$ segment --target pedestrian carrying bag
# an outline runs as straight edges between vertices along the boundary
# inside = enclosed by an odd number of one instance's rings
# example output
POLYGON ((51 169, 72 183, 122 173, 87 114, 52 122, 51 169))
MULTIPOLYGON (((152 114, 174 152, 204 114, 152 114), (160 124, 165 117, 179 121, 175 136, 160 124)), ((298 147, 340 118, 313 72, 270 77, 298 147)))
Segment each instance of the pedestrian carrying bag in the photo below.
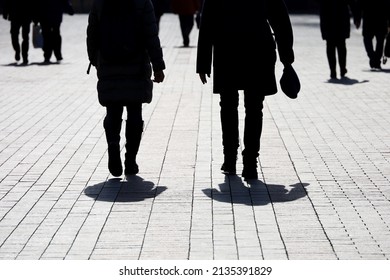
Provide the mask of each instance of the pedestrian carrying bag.
POLYGON ((43 46, 43 39, 41 26, 38 24, 34 24, 33 26, 32 39, 33 47, 36 48, 42 48, 43 46))

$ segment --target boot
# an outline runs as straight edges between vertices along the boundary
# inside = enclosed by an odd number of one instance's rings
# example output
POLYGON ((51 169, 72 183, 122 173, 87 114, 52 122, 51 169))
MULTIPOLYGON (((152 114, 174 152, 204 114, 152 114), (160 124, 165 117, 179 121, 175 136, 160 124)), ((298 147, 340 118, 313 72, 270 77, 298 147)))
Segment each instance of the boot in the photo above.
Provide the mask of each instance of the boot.
POLYGON ((134 175, 140 171, 136 162, 136 156, 138 152, 142 135, 144 122, 142 121, 137 123, 133 123, 127 120, 126 125, 126 143, 125 148, 126 146, 125 163, 125 175, 134 175))
POLYGON ((224 174, 229 175, 235 175, 236 173, 236 168, 237 152, 233 153, 228 153, 224 155, 224 162, 221 167, 221 171, 222 170, 224 174))
POLYGON ((243 165, 244 165, 242 173, 242 177, 243 177, 245 181, 252 180, 256 180, 258 179, 257 166, 257 158, 258 154, 249 154, 244 150, 242 154, 243 154, 243 165))
POLYGON ((104 126, 108 148, 108 168, 110 172, 113 176, 118 177, 122 175, 123 171, 121 159, 120 154, 120 139, 121 121, 117 124, 111 123, 107 117, 104 120, 104 126))

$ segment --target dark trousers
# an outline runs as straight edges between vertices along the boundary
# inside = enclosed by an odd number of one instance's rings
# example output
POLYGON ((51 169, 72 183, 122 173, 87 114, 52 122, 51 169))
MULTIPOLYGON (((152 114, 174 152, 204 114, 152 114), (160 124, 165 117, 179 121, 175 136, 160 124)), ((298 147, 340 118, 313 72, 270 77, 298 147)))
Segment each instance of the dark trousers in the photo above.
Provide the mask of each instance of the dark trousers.
POLYGON ((385 34, 379 34, 372 32, 374 33, 366 33, 363 38, 365 49, 370 60, 370 66, 373 68, 379 68, 381 63, 381 58, 383 54, 385 37, 385 34), (374 45, 373 41, 375 37, 376 41, 376 45, 374 50, 374 45))
POLYGON ((20 55, 20 52, 22 52, 22 56, 24 61, 27 61, 28 57, 29 43, 29 37, 31 21, 29 20, 25 20, 27 21, 11 21, 11 31, 10 29, 12 45, 14 50, 17 55, 20 55), (20 28, 22 31, 22 43, 20 47, 19 40, 19 36, 20 28))
POLYGON ((53 53, 54 53, 55 56, 57 60, 62 60, 62 55, 61 51, 62 39, 60 33, 60 27, 61 23, 60 23, 41 22, 43 41, 44 41, 43 46, 44 57, 45 61, 49 61, 53 53))
MULTIPOLYGON (((260 147, 260 140, 262 129, 262 125, 263 115, 262 111, 263 107, 264 96, 253 90, 246 90, 244 93, 245 119, 244 128, 244 136, 243 140, 244 144, 244 148, 243 155, 252 158, 258 158, 260 147)), ((224 92, 220 94, 220 113, 222 129, 222 142, 224 149, 224 155, 232 154, 235 155, 239 146, 239 116, 238 111, 239 99, 239 95, 238 91, 230 91, 228 92, 224 92)))
MULTIPOLYGON (((107 136, 108 139, 112 138, 116 140, 119 135, 121 127, 122 121, 122 117, 124 106, 120 105, 111 105, 106 107, 106 116, 104 121, 105 127, 108 127, 109 133, 113 130, 112 135, 107 136)), ((127 124, 133 124, 137 125, 142 123, 142 103, 134 103, 126 106, 127 112, 127 124)), ((107 128, 106 131, 107 134, 107 128)))
POLYGON ((330 40, 327 40, 327 45, 326 49, 328 61, 332 77, 336 77, 336 66, 337 62, 336 57, 336 50, 337 52, 340 69, 342 75, 346 73, 346 58, 347 52, 346 47, 346 43, 345 39, 338 39, 332 40, 334 39, 330 40))
POLYGON ((189 37, 194 25, 194 15, 179 15, 180 26, 183 40, 183 45, 188 48, 190 40, 189 37))

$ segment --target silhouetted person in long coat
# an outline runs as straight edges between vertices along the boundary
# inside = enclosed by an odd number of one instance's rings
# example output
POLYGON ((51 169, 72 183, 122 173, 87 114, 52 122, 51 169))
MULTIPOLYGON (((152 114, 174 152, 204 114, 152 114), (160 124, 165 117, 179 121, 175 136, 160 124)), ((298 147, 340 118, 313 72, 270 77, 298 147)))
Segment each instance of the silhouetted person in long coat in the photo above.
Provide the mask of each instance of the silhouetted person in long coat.
POLYGON ((23 60, 23 64, 28 64, 29 39, 30 29, 31 23, 35 14, 35 5, 34 1, 28 0, 3 0, 3 18, 10 21, 11 29, 10 29, 12 45, 15 52, 15 60, 19 61, 22 55, 23 60), (20 29, 22 32, 22 43, 20 46, 19 39, 20 29))
POLYGON ((43 44, 44 59, 45 63, 49 63, 53 52, 58 62, 63 59, 62 52, 62 38, 60 32, 60 28, 63 18, 63 12, 71 15, 75 14, 72 6, 70 0, 38 0, 38 16, 39 14, 38 20, 40 23, 42 28, 43 44))
MULTIPOLYGON (((87 46, 89 59, 92 65, 96 66, 98 79, 98 91, 118 92, 121 96, 135 94, 139 92, 143 92, 145 87, 148 87, 149 83, 142 83, 147 79, 150 83, 152 69, 154 73, 154 82, 163 82, 165 65, 159 38, 153 7, 151 0, 95 0, 90 13, 87 31, 87 46)), ((111 174, 118 177, 122 175, 123 169, 120 154, 120 134, 122 123, 122 114, 125 106, 127 110, 127 118, 125 132, 126 139, 125 170, 125 175, 134 175, 140 171, 136 159, 143 130, 142 107, 142 101, 134 101, 125 103, 109 100, 102 105, 106 107, 106 116, 103 123, 108 147, 108 167, 111 174)))
POLYGON ((293 32, 287 9, 283 0, 243 0, 239 1, 231 0, 204 0, 198 41, 197 68, 201 81, 205 84, 210 76, 213 60, 213 92, 220 95, 220 113, 222 128, 222 138, 224 157, 224 162, 221 168, 225 174, 236 174, 237 151, 239 146, 239 121, 238 114, 239 90, 244 90, 245 118, 243 161, 244 166, 242 174, 245 180, 258 179, 257 166, 257 160, 259 153, 262 128, 262 113, 264 97, 277 93, 277 87, 275 74, 276 52, 276 42, 281 62, 287 67, 291 67, 294 60, 293 43, 293 32), (275 39, 270 28, 274 31, 275 39))
POLYGON ((343 78, 347 72, 346 64, 347 56, 346 39, 350 37, 351 14, 355 13, 354 0, 321 0, 320 5, 320 24, 322 37, 326 42, 326 52, 330 70, 330 75, 332 79, 336 79, 337 75, 336 66, 337 62, 336 55, 337 50, 338 60, 340 70, 340 74, 343 78))
POLYGON ((190 34, 193 28, 195 20, 195 16, 200 7, 200 3, 199 0, 171 0, 171 8, 173 13, 178 14, 183 41, 183 46, 188 47, 190 43, 190 34))
POLYGON ((364 44, 367 55, 369 58, 369 63, 371 68, 381 70, 381 60, 383 53, 385 37, 386 37, 388 30, 388 26, 390 18, 389 10, 390 8, 390 0, 356 0, 357 6, 357 17, 356 26, 358 29, 362 20, 363 29, 362 31, 364 44), (374 38, 376 41, 375 48, 373 42, 374 38))

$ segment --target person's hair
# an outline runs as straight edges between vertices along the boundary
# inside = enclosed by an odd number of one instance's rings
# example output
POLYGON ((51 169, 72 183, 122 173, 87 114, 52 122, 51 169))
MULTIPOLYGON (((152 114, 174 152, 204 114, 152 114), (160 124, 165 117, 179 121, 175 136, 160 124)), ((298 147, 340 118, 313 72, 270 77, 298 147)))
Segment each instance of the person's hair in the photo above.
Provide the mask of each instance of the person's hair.
POLYGON ((115 17, 123 14, 127 14, 132 10, 134 5, 133 0, 104 0, 103 3, 102 8, 102 12, 104 15, 111 16, 115 17))

